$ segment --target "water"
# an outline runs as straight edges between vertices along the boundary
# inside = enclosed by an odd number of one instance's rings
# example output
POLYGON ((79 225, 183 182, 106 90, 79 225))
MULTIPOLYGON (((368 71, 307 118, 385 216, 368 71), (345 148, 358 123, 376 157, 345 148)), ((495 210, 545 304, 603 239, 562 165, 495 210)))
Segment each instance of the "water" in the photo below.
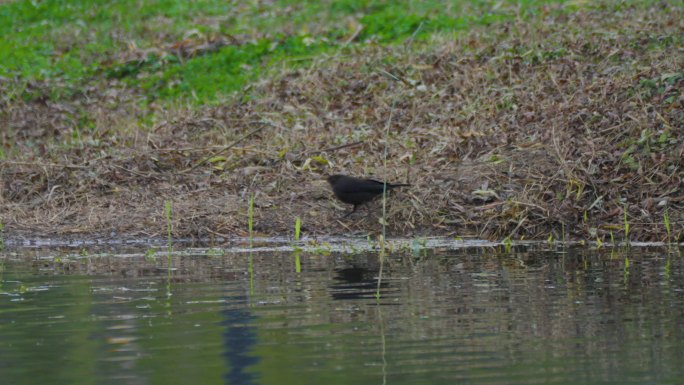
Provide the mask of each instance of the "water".
POLYGON ((436 249, 414 255, 409 251, 391 254, 382 266, 381 297, 376 299, 380 269, 377 254, 326 253, 320 250, 300 254, 301 272, 297 274, 294 254, 288 252, 226 253, 218 249, 176 249, 169 272, 167 258, 159 248, 155 255, 138 246, 119 250, 28 249, 5 250, 0 257, 0 376, 3 384, 505 384, 684 384, 684 263, 681 254, 660 249, 634 248, 627 250, 600 251, 576 248, 561 252, 519 248, 508 253, 497 247, 458 250, 436 249))

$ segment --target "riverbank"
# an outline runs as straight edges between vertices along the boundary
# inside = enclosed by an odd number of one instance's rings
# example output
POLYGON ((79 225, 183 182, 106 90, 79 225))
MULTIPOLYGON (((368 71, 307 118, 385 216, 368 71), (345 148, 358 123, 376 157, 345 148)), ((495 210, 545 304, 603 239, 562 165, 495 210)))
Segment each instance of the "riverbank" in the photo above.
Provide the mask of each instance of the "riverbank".
MULTIPOLYGON (((0 218, 5 236, 163 236, 167 230, 166 201, 170 202, 174 237, 246 236, 248 229, 248 199, 254 196, 254 229, 258 234, 293 234, 295 218, 302 219, 302 231, 310 235, 381 232, 381 205, 377 201, 369 210, 342 219, 349 207, 334 200, 324 178, 333 172, 380 178, 413 185, 389 197, 385 222, 391 235, 415 236, 432 234, 491 239, 563 239, 659 241, 681 239, 684 229, 684 94, 683 9, 662 2, 651 7, 620 5, 542 13, 528 18, 498 22, 457 33, 437 33, 425 40, 386 45, 365 44, 317 56, 294 68, 257 79, 230 98, 204 105, 187 102, 142 102, 140 94, 115 78, 101 78, 97 86, 56 99, 49 96, 54 83, 24 82, 32 98, 4 97, 2 114, 4 159, 0 165, 0 218)), ((2 79, 3 94, 17 88, 17 79, 2 79)))

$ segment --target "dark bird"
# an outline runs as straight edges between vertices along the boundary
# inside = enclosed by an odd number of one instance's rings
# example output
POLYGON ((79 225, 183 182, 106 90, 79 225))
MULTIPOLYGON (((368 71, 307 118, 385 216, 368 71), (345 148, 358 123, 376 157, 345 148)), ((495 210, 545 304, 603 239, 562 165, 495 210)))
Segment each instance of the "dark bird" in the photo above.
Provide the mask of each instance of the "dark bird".
MULTIPOLYGON (((370 201, 377 196, 383 194, 383 182, 372 179, 364 179, 341 175, 332 175, 327 178, 336 197, 342 202, 354 205, 353 210, 345 216, 347 216, 355 212, 358 206, 370 201)), ((411 186, 408 184, 394 184, 386 183, 386 190, 388 191, 395 188, 405 186, 411 186)))

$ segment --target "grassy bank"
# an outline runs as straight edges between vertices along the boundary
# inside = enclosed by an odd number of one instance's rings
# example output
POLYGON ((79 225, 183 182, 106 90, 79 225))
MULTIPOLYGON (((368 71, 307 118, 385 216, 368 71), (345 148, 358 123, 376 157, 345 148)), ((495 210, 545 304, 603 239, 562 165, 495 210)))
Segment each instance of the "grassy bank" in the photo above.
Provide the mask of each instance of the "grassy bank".
POLYGON ((610 2, 598 5, 539 2, 463 2, 448 8, 438 3, 332 2, 327 4, 297 2, 227 7, 217 2, 145 2, 116 2, 105 10, 91 10, 84 2, 61 8, 48 0, 38 14, 26 1, 0 5, 2 33, 2 113, 1 218, 6 234, 162 235, 165 230, 164 199, 173 201, 176 236, 243 235, 247 228, 247 197, 255 195, 255 229, 262 233, 289 234, 295 217, 302 217, 304 231, 314 234, 378 231, 378 219, 362 214, 341 220, 341 206, 333 201, 323 179, 329 173, 384 176, 393 181, 410 182, 415 187, 390 199, 388 223, 393 234, 447 234, 493 238, 674 240, 684 232, 683 169, 684 148, 682 7, 665 3, 628 5, 610 2), (381 168, 386 145, 388 170, 381 168))
MULTIPOLYGON (((390 44, 408 39, 422 40, 437 32, 453 31, 539 13, 549 1, 499 2, 457 1, 446 5, 441 2, 381 1, 281 1, 272 3, 248 2, 230 3, 214 0, 188 2, 175 0, 135 1, 113 1, 104 6, 93 6, 92 2, 75 0, 67 2, 53 0, 40 2, 18 1, 0 7, 0 54, 3 58, 0 75, 25 81, 45 81, 49 89, 46 96, 56 100, 79 93, 103 79, 118 80, 150 101, 157 100, 181 99, 204 103, 217 101, 257 79, 272 67, 293 67, 299 60, 305 66, 313 59, 351 45, 390 44)), ((32 98, 39 95, 17 83, 16 95, 25 98, 32 98)))

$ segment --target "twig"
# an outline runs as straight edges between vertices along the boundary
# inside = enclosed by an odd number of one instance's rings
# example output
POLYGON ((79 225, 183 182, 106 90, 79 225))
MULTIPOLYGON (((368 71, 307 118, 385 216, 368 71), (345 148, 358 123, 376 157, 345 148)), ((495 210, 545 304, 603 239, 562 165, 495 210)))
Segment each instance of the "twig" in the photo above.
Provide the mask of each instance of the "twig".
POLYGON ((262 130, 263 126, 255 129, 244 135, 227 146, 215 153, 203 159, 199 162, 193 166, 188 169, 181 171, 181 173, 186 173, 192 171, 206 163, 210 159, 220 154, 225 152, 242 141, 262 130))
POLYGON ((229 234, 225 234, 217 232, 212 230, 207 227, 204 227, 204 230, 209 233, 217 236, 222 237, 226 239, 230 239, 231 237, 231 235, 229 234))
POLYGON ((347 229, 347 231, 351 233, 352 231, 352 229, 344 223, 341 220, 337 219, 337 222, 341 225, 347 229))
POLYGON ((405 41, 406 44, 410 46, 412 44, 420 30, 421 30, 424 24, 424 21, 421 21, 419 25, 415 30, 411 36, 407 39, 405 41))
POLYGON ((86 166, 77 165, 61 164, 55 163, 33 162, 11 161, 4 161, 3 163, 7 164, 22 165, 32 166, 53 167, 75 168, 86 169, 90 167, 86 166))
POLYGON ((338 146, 325 148, 323 149, 310 152, 305 152, 299 155, 302 155, 307 154, 305 155, 319 154, 325 152, 332 151, 336 151, 345 148, 354 147, 364 143, 364 141, 356 141, 358 142, 354 142, 341 145, 338 146))
POLYGON ((348 46, 350 43, 356 39, 363 29, 365 27, 361 24, 358 24, 354 32, 342 45, 344 47, 348 46))
POLYGON ((163 180, 153 175, 141 173, 115 164, 110 165, 115 168, 117 168, 124 171, 137 176, 147 178, 151 178, 157 180, 163 180))
POLYGON ((544 212, 544 214, 548 216, 549 214, 548 210, 538 205, 532 203, 528 203, 515 200, 509 200, 505 201, 494 202, 486 205, 471 208, 471 210, 476 211, 481 211, 491 209, 505 204, 512 203, 524 206, 536 208, 544 212))

